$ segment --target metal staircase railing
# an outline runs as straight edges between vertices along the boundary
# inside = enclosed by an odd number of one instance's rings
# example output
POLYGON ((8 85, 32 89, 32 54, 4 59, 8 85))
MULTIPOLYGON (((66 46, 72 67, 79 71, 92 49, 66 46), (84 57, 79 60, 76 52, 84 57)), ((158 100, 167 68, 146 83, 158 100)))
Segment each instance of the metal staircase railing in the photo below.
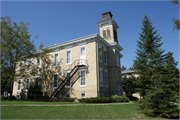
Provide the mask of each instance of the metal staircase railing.
POLYGON ((74 84, 79 78, 80 77, 78 73, 76 76, 78 77, 74 79, 72 79, 75 74, 79 71, 79 68, 84 67, 88 68, 87 60, 83 59, 79 59, 81 60, 75 60, 67 70, 62 77, 63 78, 65 78, 58 86, 51 95, 50 98, 51 100, 51 98, 55 98, 57 94, 58 94, 62 91, 66 84, 70 82, 70 83, 71 88, 74 84), (70 74, 70 76, 66 76, 67 73, 69 69, 70 70, 71 70, 69 74, 70 74))

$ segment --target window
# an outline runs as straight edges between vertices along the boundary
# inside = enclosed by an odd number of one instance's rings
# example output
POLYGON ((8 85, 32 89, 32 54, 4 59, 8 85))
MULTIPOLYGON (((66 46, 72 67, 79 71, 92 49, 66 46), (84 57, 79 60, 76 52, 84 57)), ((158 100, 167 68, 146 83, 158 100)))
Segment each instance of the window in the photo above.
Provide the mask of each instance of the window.
POLYGON ((22 62, 20 62, 19 68, 19 72, 21 72, 22 68, 22 62))
POLYGON ((71 64, 71 50, 67 50, 66 53, 66 64, 71 64))
POLYGON ((80 70, 80 86, 86 86, 86 71, 84 70, 80 70))
POLYGON ((17 90, 20 91, 21 80, 18 80, 18 83, 17 90))
POLYGON ((110 28, 108 26, 107 31, 107 37, 110 37, 110 28))
POLYGON ((103 38, 107 37, 106 36, 106 29, 104 27, 103 32, 103 38))
POLYGON ((31 67, 31 61, 28 61, 27 71, 29 72, 31 67))
POLYGON ((54 56, 54 65, 52 66, 57 67, 58 65, 58 53, 55 53, 54 56))
POLYGON ((37 65, 40 65, 40 58, 37 58, 37 65))
POLYGON ((107 64, 107 53, 104 49, 104 63, 107 64))
POLYGON ((102 52, 101 47, 100 45, 98 49, 99 57, 99 61, 102 62, 102 52))
POLYGON ((81 98, 85 98, 85 93, 81 93, 81 98))
POLYGON ((85 47, 81 47, 80 49, 81 53, 80 51, 81 55, 83 55, 85 54, 85 47))
POLYGON ((103 72, 101 68, 99 70, 99 78, 100 86, 103 86, 103 72))
POLYGON ((134 73, 131 75, 135 78, 136 78, 135 75, 135 73, 134 73))
POLYGON ((66 74, 66 78, 65 82, 66 80, 66 85, 65 86, 66 88, 70 88, 71 86, 70 73, 70 71, 67 71, 66 74))
POLYGON ((58 84, 58 73, 54 73, 53 76, 53 88, 57 88, 58 84))
POLYGON ((105 84, 107 88, 108 86, 108 72, 109 71, 105 70, 105 84))
POLYGON ((70 98, 70 93, 67 93, 66 96, 66 98, 70 98))
POLYGON ((27 78, 26 81, 26 86, 25 87, 27 91, 29 87, 29 78, 27 78))
POLYGON ((118 53, 116 53, 117 65, 118 67, 119 65, 119 60, 118 53))

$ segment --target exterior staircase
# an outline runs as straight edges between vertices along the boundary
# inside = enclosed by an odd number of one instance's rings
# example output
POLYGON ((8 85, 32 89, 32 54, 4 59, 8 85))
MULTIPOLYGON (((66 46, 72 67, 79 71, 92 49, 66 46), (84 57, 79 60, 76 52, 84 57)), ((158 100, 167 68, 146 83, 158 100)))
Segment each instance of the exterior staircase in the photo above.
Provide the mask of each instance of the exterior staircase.
POLYGON ((56 96, 59 94, 63 95, 60 97, 62 98, 64 96, 65 92, 68 92, 64 90, 65 88, 65 84, 66 86, 69 82, 70 84, 71 88, 80 77, 79 70, 79 69, 84 68, 88 69, 86 68, 88 68, 87 61, 88 60, 81 59, 79 60, 75 60, 68 69, 68 70, 66 71, 71 70, 68 76, 66 76, 67 74, 67 72, 64 73, 63 78, 64 78, 58 86, 53 92, 50 97, 50 99, 56 99, 56 96))

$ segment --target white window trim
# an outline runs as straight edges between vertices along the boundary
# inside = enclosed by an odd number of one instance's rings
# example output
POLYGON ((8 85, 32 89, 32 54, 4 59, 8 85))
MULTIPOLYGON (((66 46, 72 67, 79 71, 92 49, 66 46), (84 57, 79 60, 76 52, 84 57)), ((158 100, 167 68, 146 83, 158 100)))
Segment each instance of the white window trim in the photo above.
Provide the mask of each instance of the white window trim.
POLYGON ((23 66, 23 62, 20 62, 19 65, 19 74, 20 72, 21 71, 23 66), (21 66, 21 64, 22 64, 22 65, 21 66))
POLYGON ((101 67, 99 67, 99 84, 102 88, 103 86, 103 68, 101 67), (102 86, 100 83, 100 71, 102 71, 102 86))
POLYGON ((81 93, 80 94, 81 99, 82 98, 86 98, 86 94, 87 93, 83 92, 81 93), (85 94, 85 97, 82 97, 82 94, 85 94))
POLYGON ((30 83, 30 78, 28 78, 30 77, 26 78, 26 82, 25 89, 27 92, 28 90, 26 87, 27 83, 27 79, 29 79, 28 87, 29 89, 30 83))
POLYGON ((108 70, 105 69, 105 74, 107 74, 107 81, 106 80, 106 75, 105 78, 105 86, 108 87, 109 86, 108 81, 108 70), (106 83, 106 81, 107 82, 107 86, 106 83))
POLYGON ((108 37, 112 37, 111 36, 111 31, 109 35, 109 36, 108 35, 108 28, 109 30, 110 31, 110 28, 108 27, 106 28, 107 36, 108 37))
POLYGON ((58 72, 54 72, 53 75, 53 89, 56 89, 58 86, 58 72), (57 87, 54 87, 54 75, 57 75, 57 87))
POLYGON ((86 83, 87 82, 86 79, 86 69, 81 69, 79 70, 80 74, 79 72, 80 76, 80 87, 86 87, 87 84, 86 83), (85 85, 81 85, 81 71, 85 71, 85 81, 85 85))
POLYGON ((41 60, 40 59, 40 58, 38 58, 36 59, 37 63, 37 66, 40 65, 41 60), (38 59, 39 59, 39 65, 38 63, 38 59))
POLYGON ((29 58, 27 65, 27 72, 30 72, 31 70, 31 62, 32 62, 29 58), (28 64, 30 61, 30 67, 28 69, 28 64))
POLYGON ((70 49, 66 49, 66 65, 70 65, 72 60, 72 48, 68 48, 70 49), (67 63, 67 52, 70 51, 71 51, 70 58, 70 63, 67 63))
MULTIPOLYGON (((71 72, 71 70, 67 70, 65 71, 66 75, 66 76, 68 75, 66 74, 71 72)), ((65 83, 65 88, 71 88, 71 87, 71 83, 70 85, 70 86, 66 86, 66 85, 65 83)), ((71 78, 70 80, 70 84, 71 82, 71 78)), ((65 82, 66 82, 66 81, 65 80, 65 82)))
MULTIPOLYGON (((104 64, 107 65, 107 50, 105 48, 103 52, 105 51, 106 52, 106 64, 104 60, 104 64)), ((104 58, 105 58, 105 55, 104 55, 104 58)), ((105 59, 104 59, 105 60, 105 59)))
POLYGON ((102 62, 102 46, 100 44, 98 47, 98 56, 99 62, 103 63, 102 62), (99 48, 101 48, 101 59, 100 61, 100 57, 99 48))
POLYGON ((59 52, 54 52, 54 56, 53 63, 53 67, 58 67, 58 63, 59 64, 58 62, 59 58, 58 60, 59 56, 59 52), (56 53, 58 55, 57 60, 57 64, 55 65, 54 66, 55 61, 55 57, 56 53))
POLYGON ((17 90, 18 92, 21 91, 21 84, 22 80, 21 80, 22 79, 18 79, 17 84, 17 90), (20 88, 18 91, 19 80, 20 80, 20 88))

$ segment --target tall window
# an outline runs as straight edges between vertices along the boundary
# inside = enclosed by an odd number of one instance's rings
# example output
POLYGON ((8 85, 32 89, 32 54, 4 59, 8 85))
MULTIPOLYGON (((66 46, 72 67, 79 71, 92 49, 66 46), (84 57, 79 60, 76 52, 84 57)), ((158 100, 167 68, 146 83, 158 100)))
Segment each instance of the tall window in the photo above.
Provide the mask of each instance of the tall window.
POLYGON ((26 87, 25 87, 27 91, 29 87, 29 78, 27 78, 26 81, 26 87))
POLYGON ((30 71, 31 65, 31 61, 29 60, 28 62, 27 71, 30 71))
POLYGON ((108 86, 108 72, 109 71, 105 70, 105 84, 107 88, 108 86))
POLYGON ((53 88, 57 88, 58 84, 58 73, 54 73, 53 76, 53 88))
POLYGON ((100 67, 99 72, 99 78, 100 86, 103 86, 103 71, 100 67))
POLYGON ((58 53, 55 53, 54 56, 54 65, 55 67, 58 66, 58 53))
POLYGON ((66 64, 71 64, 71 50, 67 50, 66 53, 66 64))
POLYGON ((19 68, 19 72, 21 72, 22 68, 22 62, 20 62, 19 68))
POLYGON ((104 63, 107 64, 107 53, 104 49, 104 63))
POLYGON ((86 74, 85 76, 86 72, 85 70, 81 70, 80 73, 80 86, 86 86, 86 74))
POLYGON ((118 53, 116 53, 117 65, 118 67, 119 65, 119 58, 118 53))
POLYGON ((101 47, 100 45, 98 49, 99 57, 99 61, 103 62, 102 61, 102 52, 101 47))
POLYGON ((108 26, 107 31, 107 37, 110 37, 110 28, 108 26))
POLYGON ((70 71, 67 71, 66 74, 66 81, 65 79, 66 83, 65 87, 67 88, 70 88, 71 86, 70 82, 71 84, 70 76, 70 71))
POLYGON ((20 90, 21 80, 18 80, 18 83, 17 90, 20 90))
POLYGON ((40 58, 37 58, 37 65, 40 65, 40 58))
POLYGON ((80 49, 81 51, 81 55, 84 55, 85 53, 85 47, 81 47, 80 49))
POLYGON ((103 32, 103 38, 107 37, 106 36, 106 29, 104 27, 103 32))

